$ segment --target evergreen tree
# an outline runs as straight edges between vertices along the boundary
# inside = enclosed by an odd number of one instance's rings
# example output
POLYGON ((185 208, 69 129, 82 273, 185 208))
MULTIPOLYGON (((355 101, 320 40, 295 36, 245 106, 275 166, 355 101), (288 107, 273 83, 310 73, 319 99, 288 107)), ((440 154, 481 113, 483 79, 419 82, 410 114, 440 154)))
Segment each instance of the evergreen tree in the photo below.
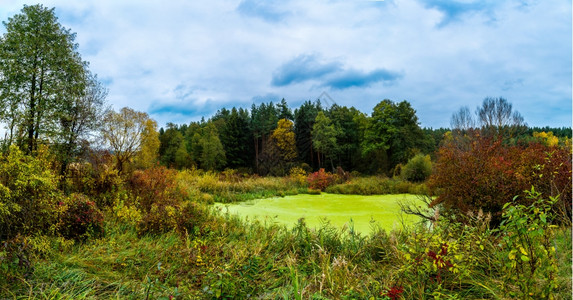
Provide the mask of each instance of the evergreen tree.
POLYGON ((314 103, 310 101, 306 101, 297 109, 296 109, 294 114, 295 128, 294 127, 297 151, 302 162, 309 164, 314 169, 318 168, 318 160, 316 160, 316 154, 313 148, 311 132, 317 115, 322 110, 319 100, 314 103))
POLYGON ((246 110, 233 108, 231 111, 226 123, 222 129, 220 134, 220 138, 225 150, 227 161, 227 167, 234 168, 248 167, 252 162, 252 157, 250 148, 251 142, 251 134, 249 126, 249 116, 246 110))

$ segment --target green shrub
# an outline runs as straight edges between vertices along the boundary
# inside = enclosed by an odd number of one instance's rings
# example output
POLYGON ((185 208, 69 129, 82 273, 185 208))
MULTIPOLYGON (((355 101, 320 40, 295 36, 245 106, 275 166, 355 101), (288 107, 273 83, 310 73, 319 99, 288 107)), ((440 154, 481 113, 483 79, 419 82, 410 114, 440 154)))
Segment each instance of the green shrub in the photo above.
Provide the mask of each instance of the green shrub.
POLYGON ((554 215, 551 209, 559 199, 551 197, 545 200, 533 187, 530 191, 526 191, 527 198, 533 202, 528 206, 515 202, 508 202, 504 207, 503 220, 500 226, 499 231, 503 241, 503 251, 497 252, 502 262, 503 277, 507 287, 518 285, 519 292, 508 289, 509 296, 524 299, 553 299, 556 286, 556 275, 558 271, 556 256, 556 250, 554 244, 555 237, 554 228, 557 226, 551 225, 554 215))
POLYGON ((78 193, 86 195, 95 201, 97 206, 102 209, 112 207, 121 193, 124 193, 124 180, 119 173, 114 167, 113 156, 107 152, 92 152, 88 159, 89 161, 73 163, 69 164, 62 183, 63 190, 67 193, 78 193))
POLYGON ((40 149, 36 157, 24 155, 16 146, 11 146, 8 153, 0 157, 0 240, 10 239, 19 234, 26 235, 32 233, 53 233, 57 222, 58 212, 58 203, 63 199, 63 195, 58 189, 58 180, 48 167, 47 153, 44 149, 40 149))
POLYGON ((0 286, 7 283, 14 284, 21 278, 30 276, 33 272, 34 268, 31 259, 32 250, 29 242, 27 238, 18 234, 17 236, 1 243, 0 244, 0 286))
POLYGON ((411 182, 422 182, 426 180, 430 176, 432 172, 432 164, 430 156, 426 155, 418 154, 408 161, 406 165, 402 167, 400 172, 402 178, 411 182))
POLYGON ((354 178, 344 183, 330 186, 325 191, 329 193, 342 194, 369 195, 398 194, 405 193, 426 195, 428 193, 428 189, 424 183, 413 183, 396 178, 391 179, 386 177, 372 176, 370 177, 360 177, 354 178))

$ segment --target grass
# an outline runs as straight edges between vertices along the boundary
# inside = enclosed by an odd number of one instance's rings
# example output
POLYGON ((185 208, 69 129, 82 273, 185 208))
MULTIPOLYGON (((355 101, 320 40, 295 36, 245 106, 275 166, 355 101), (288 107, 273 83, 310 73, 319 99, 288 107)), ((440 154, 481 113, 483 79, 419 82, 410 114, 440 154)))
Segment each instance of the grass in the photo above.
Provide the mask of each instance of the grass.
POLYGON ((427 194, 428 190, 425 183, 413 183, 397 178, 389 178, 382 176, 368 176, 366 177, 359 177, 353 178, 346 182, 328 187, 325 192, 331 193, 353 195, 374 195, 397 194, 427 194))
MULTIPOLYGON (((249 298, 276 299, 380 299, 391 287, 404 287, 403 299, 433 299, 439 295, 447 299, 510 298, 502 289, 501 257, 493 254, 502 250, 487 231, 446 225, 438 230, 431 231, 423 227, 412 227, 390 232, 379 230, 366 235, 324 224, 312 229, 301 220, 292 227, 256 221, 246 223, 234 215, 214 212, 203 224, 203 235, 169 233, 138 236, 135 229, 108 222, 105 237, 75 244, 33 259, 34 273, 11 283, 0 283, 0 298, 35 299, 91 299, 98 298, 143 299, 241 299, 249 298), (443 270, 439 284, 425 249, 437 250, 445 239, 451 246, 450 253, 443 257, 457 264, 459 273, 443 270), (475 241, 480 241, 485 250, 479 251, 475 241), (416 256, 422 259, 418 266, 416 256)), ((570 270, 571 238, 568 230, 557 233, 556 243, 560 251, 557 299, 569 299, 571 291, 570 270)))
POLYGON ((290 196, 270 198, 231 204, 215 204, 220 209, 241 216, 247 219, 258 219, 273 223, 283 224, 292 228, 300 218, 304 218, 307 225, 311 228, 318 228, 321 224, 328 222, 338 228, 351 227, 356 231, 365 234, 369 234, 378 227, 388 231, 402 227, 402 223, 411 224, 416 221, 415 217, 401 214, 398 201, 415 201, 418 197, 406 194, 369 196, 355 195, 344 195, 323 193, 319 195, 312 195, 302 194, 290 196))
MULTIPOLYGON (((508 279, 508 257, 511 250, 502 242, 501 237, 515 233, 493 233, 480 218, 473 224, 464 224, 440 220, 434 227, 414 226, 384 230, 382 225, 370 231, 371 211, 397 209, 397 202, 379 199, 394 199, 398 196, 366 197, 327 194, 301 195, 254 201, 248 209, 256 210, 259 203, 278 201, 282 205, 278 208, 281 213, 310 204, 307 208, 308 215, 315 214, 311 209, 322 209, 335 204, 329 222, 300 219, 300 213, 294 213, 288 226, 277 222, 275 218, 250 217, 248 222, 234 214, 202 204, 196 205, 203 212, 195 215, 198 221, 183 230, 149 234, 137 230, 136 225, 118 217, 112 208, 105 210, 105 235, 75 242, 55 236, 40 236, 22 237, 9 247, 0 244, 0 299, 251 299, 390 299, 386 296, 389 290, 401 291, 402 299, 499 299, 520 298, 518 283, 508 279), (347 212, 352 205, 362 209, 368 224, 365 230, 360 228, 356 218, 352 227, 335 224, 337 218, 347 223, 347 212), (21 267, 29 260, 33 268, 21 267), (15 256, 7 253, 5 249, 14 249, 15 256)), ((182 172, 179 179, 191 196, 189 201, 210 202, 203 200, 223 197, 227 200, 247 199, 259 193, 278 194, 291 190, 307 190, 285 178, 226 178, 221 182, 215 174, 196 174, 182 172)), ((555 264, 558 268, 554 274, 539 273, 539 279, 531 289, 541 290, 542 277, 555 276, 554 299, 571 299, 571 228, 560 228, 553 237, 557 252, 555 264)), ((375 186, 377 181, 370 177, 368 186, 375 186)), ((392 213, 390 218, 381 218, 380 222, 396 219, 392 213)))

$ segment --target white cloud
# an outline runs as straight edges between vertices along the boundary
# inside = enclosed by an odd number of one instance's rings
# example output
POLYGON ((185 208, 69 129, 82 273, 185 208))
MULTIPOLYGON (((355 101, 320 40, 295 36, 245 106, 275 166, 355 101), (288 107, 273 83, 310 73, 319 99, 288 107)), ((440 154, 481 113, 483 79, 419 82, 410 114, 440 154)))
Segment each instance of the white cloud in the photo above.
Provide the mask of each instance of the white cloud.
MULTIPOLYGON (((177 1, 49 0, 43 4, 55 8, 61 23, 76 32, 82 56, 110 89, 108 99, 116 109, 126 106, 148 112, 162 124, 169 122, 185 122, 211 116, 217 109, 236 105, 245 107, 270 95, 286 99, 292 107, 304 100, 315 99, 325 90, 341 105, 355 106, 368 114, 381 99, 409 100, 417 111, 423 126, 448 126, 451 113, 464 105, 474 108, 487 96, 504 96, 523 114, 530 125, 571 126, 571 1, 561 0, 556 2, 490 1, 483 5, 475 1, 447 2, 437 5, 424 1, 405 0, 397 1, 261 1, 257 0, 177 1), (338 90, 311 80, 285 85, 271 84, 276 71, 293 59, 310 54, 318 55, 321 64, 335 63, 347 73, 337 75, 352 83, 352 74, 364 78, 378 70, 389 70, 402 76, 392 84, 373 84, 338 90)), ((0 16, 5 20, 20 10, 24 1, 0 1, 0 16)))

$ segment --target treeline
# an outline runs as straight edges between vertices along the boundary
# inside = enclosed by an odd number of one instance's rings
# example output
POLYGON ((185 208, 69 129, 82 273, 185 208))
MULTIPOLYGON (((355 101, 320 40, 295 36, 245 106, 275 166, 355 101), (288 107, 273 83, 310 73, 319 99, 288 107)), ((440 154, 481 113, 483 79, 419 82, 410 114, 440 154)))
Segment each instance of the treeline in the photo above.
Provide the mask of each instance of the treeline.
POLYGON ((270 103, 253 104, 250 110, 241 108, 221 109, 207 121, 193 122, 189 124, 178 125, 170 123, 166 127, 159 130, 160 147, 159 152, 161 164, 177 168, 185 168, 194 167, 212 170, 221 170, 225 168, 240 169, 250 173, 255 172, 262 175, 285 175, 292 166, 302 165, 309 170, 315 170, 322 167, 329 169, 340 167, 346 170, 354 170, 366 173, 387 172, 396 166, 419 152, 428 153, 435 151, 437 143, 432 134, 427 134, 420 128, 416 112, 407 101, 396 103, 390 100, 384 100, 375 107, 371 117, 353 107, 334 105, 324 108, 318 100, 314 102, 307 101, 293 111, 284 99, 279 104, 270 103))
MULTIPOLYGON (((180 169, 193 167, 209 170, 238 169, 245 173, 256 173, 262 175, 285 175, 294 166, 302 166, 309 171, 324 168, 332 170, 340 167, 346 170, 369 174, 381 173, 391 175, 397 172, 396 166, 401 166, 417 154, 435 154, 450 128, 421 128, 415 111, 408 101, 396 102, 386 99, 377 104, 370 115, 353 108, 335 104, 325 108, 319 100, 305 102, 299 107, 292 110, 284 99, 276 104, 271 102, 252 105, 250 110, 236 107, 219 109, 210 119, 180 125, 169 123, 159 130, 160 147, 159 154, 161 164, 180 169)), ((531 139, 534 132, 550 133, 557 138, 571 138, 571 128, 527 127, 523 125, 513 137, 513 143, 531 139)))
MULTIPOLYGON (((310 172, 323 168, 333 171, 339 167, 347 171, 355 171, 366 174, 385 174, 391 176, 399 173, 401 167, 417 154, 430 154, 433 158, 450 129, 421 128, 416 112, 408 101, 394 102, 387 99, 379 102, 369 115, 352 107, 336 105, 325 107, 318 101, 307 101, 293 111, 284 99, 278 103, 253 104, 250 109, 241 108, 221 109, 207 120, 185 124, 170 124, 158 130, 157 123, 145 113, 123 108, 117 112, 109 109, 105 102, 107 91, 89 69, 89 64, 81 59, 75 39, 75 35, 58 23, 53 10, 40 5, 24 6, 21 14, 14 15, 5 23, 6 32, 0 40, 0 121, 7 128, 0 146, 5 153, 15 143, 25 154, 36 155, 42 145, 47 145, 57 158, 59 173, 65 177, 70 164, 92 160, 106 151, 112 156, 117 170, 122 173, 151 167, 158 163, 178 169, 193 168, 208 170, 236 169, 242 173, 279 176, 287 174, 295 166, 310 172)), ((527 128, 521 116, 503 99, 486 98, 482 106, 475 112, 476 120, 466 107, 452 116, 452 130, 464 132, 478 127, 485 132, 499 129, 512 137, 511 143, 537 138, 534 133, 541 134, 555 143, 564 137, 571 138, 571 128, 527 128)))

